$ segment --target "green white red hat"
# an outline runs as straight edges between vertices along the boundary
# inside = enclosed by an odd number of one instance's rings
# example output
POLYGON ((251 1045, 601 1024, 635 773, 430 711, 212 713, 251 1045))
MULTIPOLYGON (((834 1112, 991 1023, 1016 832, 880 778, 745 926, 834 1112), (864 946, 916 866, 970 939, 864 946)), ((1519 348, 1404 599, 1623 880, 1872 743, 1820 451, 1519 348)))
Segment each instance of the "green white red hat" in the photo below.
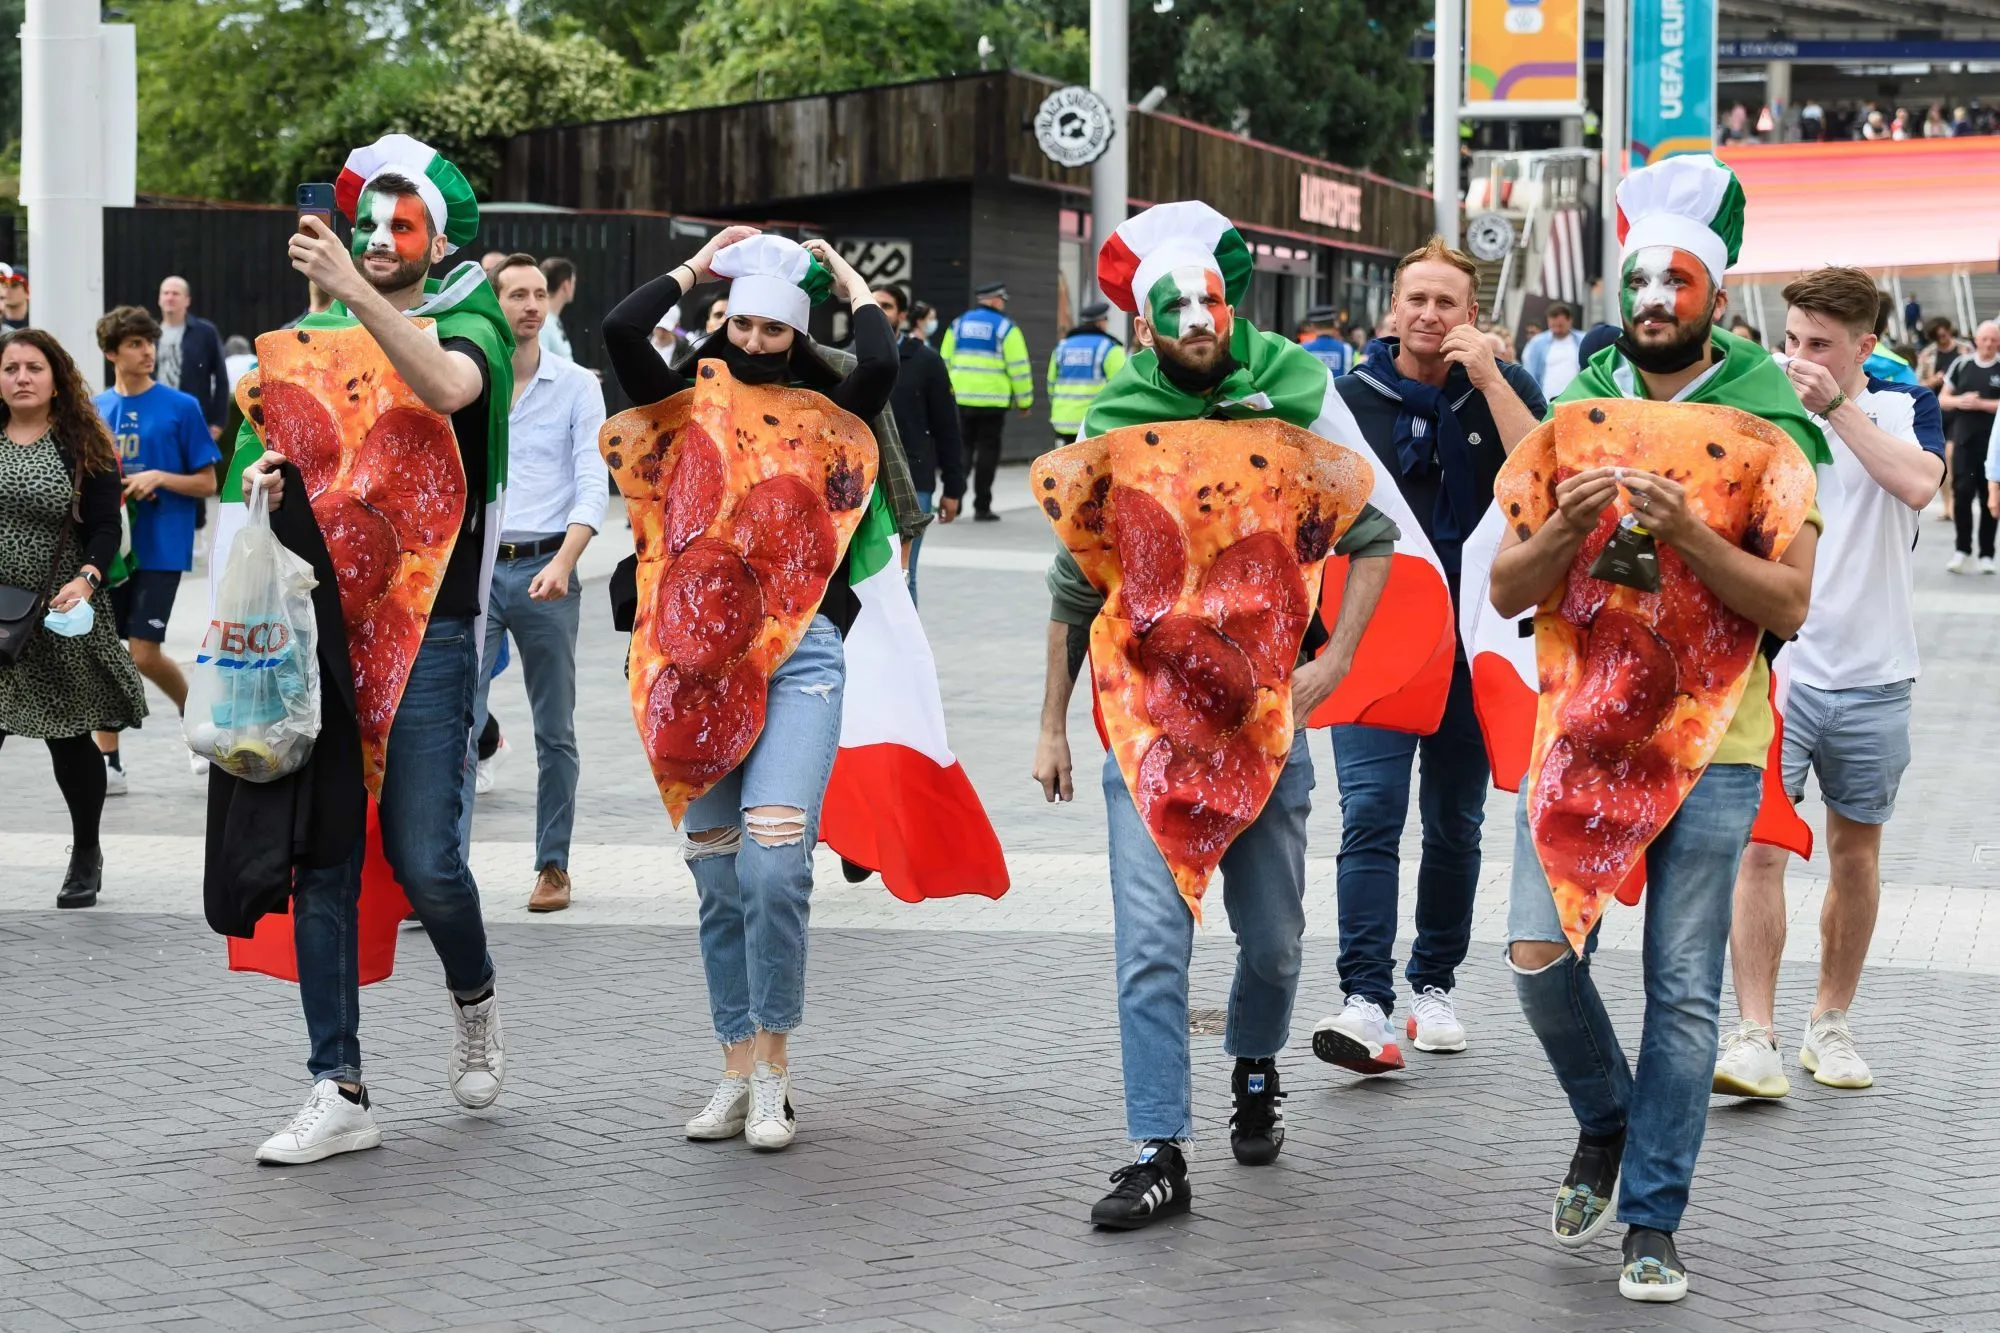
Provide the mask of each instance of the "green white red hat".
POLYGON ((1249 285, 1254 261, 1245 240, 1224 215, 1201 201, 1181 201, 1157 205, 1121 223, 1101 248, 1098 261, 1098 285, 1111 303, 1127 313, 1139 311, 1148 291, 1164 276, 1183 267, 1196 266, 1215 273, 1222 279, 1226 300, 1233 306, 1240 302, 1249 285))
POLYGON ((811 307, 831 291, 831 274, 798 242, 775 234, 761 233, 717 250, 710 267, 715 276, 732 279, 726 305, 727 314, 778 320, 805 334, 811 307))
POLYGON ((1672 155, 1627 175, 1617 187, 1617 230, 1624 258, 1649 247, 1665 246, 1686 251, 1701 260, 1718 287, 1740 253, 1746 198, 1734 171, 1709 154, 1672 155))
POLYGON ((336 204, 351 223, 356 220, 361 194, 379 177, 392 173, 410 180, 429 212, 435 230, 447 239, 447 254, 472 241, 478 227, 478 207, 473 189, 461 171, 431 147, 405 134, 390 134, 351 152, 336 182, 336 204))

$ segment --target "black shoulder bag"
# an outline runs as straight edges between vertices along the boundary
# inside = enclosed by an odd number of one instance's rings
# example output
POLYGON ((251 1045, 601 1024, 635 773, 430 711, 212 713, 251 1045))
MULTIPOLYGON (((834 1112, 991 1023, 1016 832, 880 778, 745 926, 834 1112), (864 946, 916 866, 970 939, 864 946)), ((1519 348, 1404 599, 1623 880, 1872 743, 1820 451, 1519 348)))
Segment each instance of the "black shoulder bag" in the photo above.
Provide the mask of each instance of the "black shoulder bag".
POLYGON ((11 666, 17 663, 40 625, 46 606, 56 588, 61 556, 69 526, 77 522, 79 517, 82 471, 80 465, 72 474, 72 501, 63 526, 57 532, 47 574, 40 589, 29 589, 0 584, 0 666, 11 666))

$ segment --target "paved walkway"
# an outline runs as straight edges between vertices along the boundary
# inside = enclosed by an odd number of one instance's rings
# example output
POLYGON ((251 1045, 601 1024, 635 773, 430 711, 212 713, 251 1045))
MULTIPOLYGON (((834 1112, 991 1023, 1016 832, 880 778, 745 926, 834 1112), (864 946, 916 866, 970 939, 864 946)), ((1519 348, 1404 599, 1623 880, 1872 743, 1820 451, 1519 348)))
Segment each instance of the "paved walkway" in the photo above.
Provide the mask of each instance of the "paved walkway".
MULTIPOLYGON (((1991 1228, 1999 1217, 2000 855, 1990 754, 2000 733, 2000 580, 1944 577, 1942 526, 1924 526, 1915 761, 1885 853, 1884 918, 1854 1024, 1880 1080, 1873 1092, 1837 1095, 1805 1081, 1780 1105, 1715 1104, 1683 1243, 1698 1289, 1683 1307, 1647 1310, 1615 1296, 1615 1244, 1566 1255, 1540 1229, 1574 1130, 1498 965, 1509 840, 1491 836, 1473 955, 1459 982, 1474 1047, 1371 1082, 1316 1063, 1298 1038, 1285 1059, 1291 1141, 1277 1167, 1246 1171, 1226 1155, 1226 1060, 1215 1037, 1197 1037, 1196 1213, 1136 1236, 1094 1235, 1083 1219, 1122 1152, 1097 746, 1078 704, 1079 801, 1050 810, 1026 777, 1039 694, 1046 526, 1024 508, 1000 524, 939 529, 923 555, 925 603, 957 749, 1002 833, 1016 885, 1007 898, 906 906, 821 868, 807 1027, 796 1045, 801 1143, 777 1159, 680 1139, 678 1124, 705 1096, 712 1067, 687 878, 632 734, 600 586, 618 529, 587 566, 577 907, 550 919, 526 918, 534 766, 518 670, 495 683, 495 706, 519 748, 478 815, 476 858, 502 981, 514 1074, 494 1113, 461 1114, 441 1087, 447 1025, 425 939, 406 934, 400 972, 364 997, 370 1078, 388 1138, 381 1151, 291 1171, 255 1168, 249 1150, 297 1104, 304 1051, 294 995, 275 981, 229 974, 199 915, 200 802, 171 726, 154 724, 126 741, 134 790, 108 808, 106 899, 93 913, 49 911, 68 836, 38 745, 0 748, 0 842, 14 871, 0 887, 0 1124, 0 1329, 270 1328, 337 1319, 380 1329, 758 1328, 1991 1329, 2000 1325, 1991 1228)), ((1339 830, 1331 759, 1320 737, 1306 968, 1294 1037, 1336 1004, 1331 855, 1339 830)), ((1807 1006, 1823 860, 1794 871, 1794 928, 1780 1013, 1793 1041, 1807 1006)), ((1600 970, 1622 1030, 1637 1032, 1636 917, 1613 916, 1600 970)), ((1195 1004, 1225 1002, 1229 941, 1211 928, 1197 947, 1195 1004)), ((176 628, 192 643, 205 590, 190 584, 176 628)), ((1513 798, 1495 793, 1488 828, 1505 830, 1513 798)))

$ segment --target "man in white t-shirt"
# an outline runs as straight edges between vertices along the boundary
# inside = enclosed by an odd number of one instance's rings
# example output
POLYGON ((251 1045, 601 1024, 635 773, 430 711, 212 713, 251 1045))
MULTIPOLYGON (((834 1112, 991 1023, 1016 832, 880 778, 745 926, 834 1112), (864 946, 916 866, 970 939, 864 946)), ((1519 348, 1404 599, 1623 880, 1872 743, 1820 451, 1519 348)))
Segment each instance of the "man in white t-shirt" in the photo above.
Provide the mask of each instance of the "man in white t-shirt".
POLYGON ((1564 302, 1553 302, 1547 308, 1548 327, 1529 340, 1522 352, 1521 363, 1537 381, 1547 399, 1552 402, 1578 374, 1581 366, 1582 335, 1574 329, 1574 311, 1564 302))
MULTIPOLYGON (((1826 520, 1814 572, 1810 614, 1782 659, 1791 679, 1783 710, 1782 780, 1794 802, 1802 798, 1807 770, 1814 769, 1827 810, 1827 847, 1831 870, 1822 915, 1818 988, 1799 1061, 1823 1085, 1840 1088, 1871 1087, 1872 1076, 1849 1034, 1846 1012, 1855 994, 1878 911, 1880 838, 1909 760, 1910 689, 1919 670, 1912 607, 1913 559, 1920 514, 1942 479, 1944 444, 1940 406, 1930 389, 1868 377, 1862 366, 1876 343, 1874 280, 1860 269, 1828 266, 1787 285, 1786 372, 1825 433, 1834 461, 1817 469, 1819 509, 1826 520)), ((1776 1045, 1775 992, 1786 927, 1784 850, 1753 843, 1742 860, 1735 891, 1730 953, 1741 1022, 1721 1045, 1713 1091, 1727 1095, 1780 1098, 1790 1091, 1776 1045)))

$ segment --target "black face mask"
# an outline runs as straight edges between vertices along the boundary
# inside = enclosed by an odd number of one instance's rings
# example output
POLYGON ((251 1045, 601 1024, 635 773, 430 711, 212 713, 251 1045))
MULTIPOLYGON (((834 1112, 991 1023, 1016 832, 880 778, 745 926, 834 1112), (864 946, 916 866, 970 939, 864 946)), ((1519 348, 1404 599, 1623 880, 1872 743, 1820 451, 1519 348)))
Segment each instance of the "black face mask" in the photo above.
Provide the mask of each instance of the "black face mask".
POLYGON ((1164 344, 1156 342, 1154 348, 1162 374, 1175 387, 1193 396, 1205 397, 1221 385, 1238 367, 1233 355, 1225 348, 1220 357, 1206 370, 1198 369, 1183 362, 1171 355, 1164 344))
POLYGON ((722 359, 733 377, 739 382, 758 385, 784 383, 792 377, 790 351, 749 354, 728 338, 726 328, 707 338, 701 354, 722 359))
POLYGON ((1672 374, 1686 369, 1706 359, 1709 354, 1712 324, 1705 322, 1690 330, 1674 342, 1663 346, 1641 347, 1631 339, 1629 330, 1621 332, 1615 343, 1619 352, 1639 370, 1651 374, 1672 374))

